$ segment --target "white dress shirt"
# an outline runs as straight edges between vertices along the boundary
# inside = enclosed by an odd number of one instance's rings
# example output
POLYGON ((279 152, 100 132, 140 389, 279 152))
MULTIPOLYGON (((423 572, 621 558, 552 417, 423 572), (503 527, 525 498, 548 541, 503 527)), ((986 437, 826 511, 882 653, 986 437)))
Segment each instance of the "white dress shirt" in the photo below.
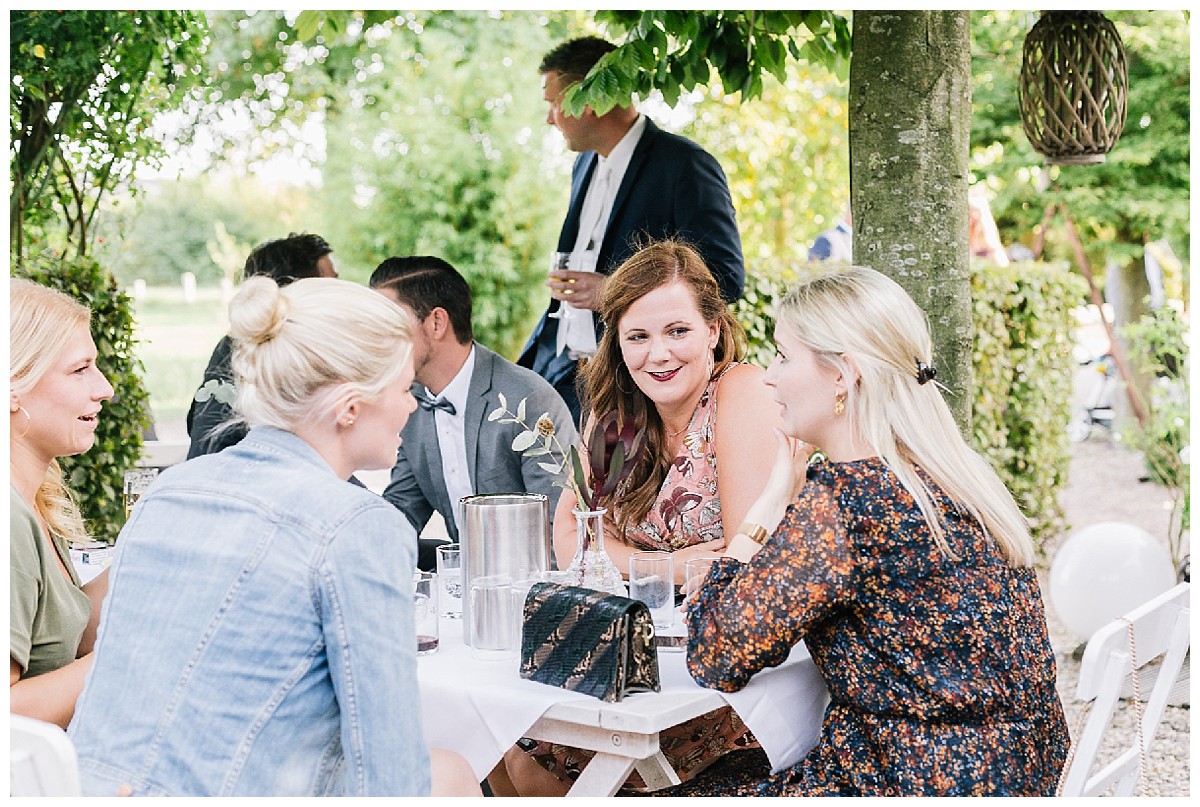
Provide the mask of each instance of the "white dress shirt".
POLYGON ((454 378, 437 397, 448 401, 454 405, 456 412, 452 415, 441 409, 434 409, 436 432, 446 489, 453 508, 456 525, 458 525, 459 500, 474 493, 467 459, 465 437, 465 413, 475 360, 475 349, 473 345, 468 357, 454 378))
MULTIPOLYGON (((646 117, 640 113, 631 128, 606 157, 599 154, 581 208, 579 229, 569 264, 570 269, 576 271, 595 271, 598 253, 615 203, 615 199, 636 147, 645 129, 646 117)), ((577 309, 563 302, 560 307, 557 349, 560 354, 565 348, 570 350, 571 358, 576 359, 593 355, 596 347, 593 311, 585 309, 577 309)))

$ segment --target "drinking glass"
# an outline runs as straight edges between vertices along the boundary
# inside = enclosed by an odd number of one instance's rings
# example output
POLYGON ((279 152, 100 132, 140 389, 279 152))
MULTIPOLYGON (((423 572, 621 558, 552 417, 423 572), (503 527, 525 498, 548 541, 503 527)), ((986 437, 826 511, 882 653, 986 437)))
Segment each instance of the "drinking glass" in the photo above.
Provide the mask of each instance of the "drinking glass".
POLYGON ((571 252, 556 252, 551 252, 548 270, 551 273, 558 271, 567 271, 570 267, 571 252))
POLYGON ((470 623, 472 655, 478 659, 491 660, 512 658, 515 654, 515 643, 513 639, 513 610, 512 577, 508 575, 491 575, 472 578, 468 595, 470 599, 470 623))
POLYGON ((671 553, 660 551, 636 551, 630 555, 629 582, 629 596, 646 604, 649 609, 656 628, 670 628, 673 623, 674 612, 673 557, 671 553))
POLYGON ((136 469, 125 472, 123 482, 123 493, 125 513, 127 520, 133 507, 153 481, 158 473, 157 467, 147 469, 136 469))
POLYGON ((462 583, 461 550, 460 543, 439 545, 436 549, 436 562, 437 574, 440 581, 440 590, 439 599, 441 616, 453 619, 462 619, 462 583))
POLYGON ((690 594, 701 587, 713 562, 720 557, 716 555, 693 557, 685 561, 685 583, 684 587, 685 593, 690 594))
POLYGON ((538 572, 519 580, 514 581, 511 587, 513 626, 513 645, 519 655, 523 635, 524 613, 525 602, 532 587, 539 582, 546 582, 550 580, 551 572, 538 572))
MULTIPOLYGON (((548 270, 548 275, 552 275, 556 272, 570 270, 571 252, 551 252, 548 270)), ((568 315, 569 305, 565 304, 558 309, 548 314, 550 318, 565 319, 568 315)))
POLYGON ((414 584, 414 608, 417 643, 417 655, 428 655, 436 652, 439 646, 438 601, 436 579, 436 573, 424 571, 415 571, 413 576, 414 584))
POLYGON ((565 585, 571 585, 573 576, 565 571, 548 570, 529 572, 523 577, 514 581, 511 588, 512 594, 513 620, 513 644, 519 656, 523 634, 524 615, 525 603, 532 588, 536 583, 547 582, 565 585))

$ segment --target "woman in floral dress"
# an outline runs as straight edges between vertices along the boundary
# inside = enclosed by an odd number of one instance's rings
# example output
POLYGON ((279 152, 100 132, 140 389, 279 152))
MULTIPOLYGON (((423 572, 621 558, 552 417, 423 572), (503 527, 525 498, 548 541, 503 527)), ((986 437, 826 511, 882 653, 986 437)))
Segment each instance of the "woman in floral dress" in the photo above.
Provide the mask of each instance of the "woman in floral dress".
MULTIPOLYGON (((646 549, 674 552, 676 583, 682 583, 685 558, 720 553, 767 481, 770 466, 761 459, 771 454, 778 411, 762 381, 762 369, 739 362, 744 353, 744 334, 720 296, 717 285, 697 252, 683 243, 667 240, 645 247, 620 266, 606 282, 600 312, 606 327, 595 356, 581 368, 585 406, 594 413, 618 412, 645 427, 648 449, 606 517, 605 547, 617 568, 627 575, 631 552, 646 549)), ((745 751, 759 763, 766 757, 735 711, 726 706, 660 734, 661 748, 685 782, 731 751, 745 751)), ((555 744, 522 739, 506 756, 507 773, 521 795, 562 795, 579 775, 592 753, 555 744)), ((565 568, 575 551, 574 495, 566 490, 558 503, 554 547, 559 566, 565 568)), ((628 791, 643 787, 636 772, 625 785, 628 791)), ((495 791, 507 789, 504 782, 489 778, 495 791)))
POLYGON ((688 668, 699 684, 724 691, 739 690, 759 670, 782 663, 795 643, 803 639, 830 690, 831 700, 817 746, 797 764, 776 774, 693 782, 660 792, 665 795, 1052 795, 1070 742, 1055 685, 1056 672, 1025 519, 995 473, 964 441, 934 380, 930 340, 925 316, 897 284, 873 270, 855 268, 818 277, 791 291, 780 308, 776 333, 778 353, 766 375, 785 421, 771 478, 740 529, 688 607, 688 668), (798 441, 817 446, 829 459, 808 468, 795 447, 798 441))

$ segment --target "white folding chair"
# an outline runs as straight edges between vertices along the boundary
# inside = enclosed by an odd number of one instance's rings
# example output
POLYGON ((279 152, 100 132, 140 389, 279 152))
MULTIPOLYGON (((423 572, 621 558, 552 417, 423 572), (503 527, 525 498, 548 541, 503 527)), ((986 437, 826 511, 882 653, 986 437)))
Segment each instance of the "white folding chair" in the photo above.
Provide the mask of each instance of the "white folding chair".
POLYGON ((20 715, 10 714, 10 796, 81 796, 77 758, 73 744, 64 731, 55 725, 20 715))
POLYGON ((1143 771, 1143 754, 1148 752, 1155 736, 1170 695, 1190 646, 1190 584, 1182 583, 1096 631, 1088 641, 1079 672, 1077 695, 1079 700, 1091 702, 1088 720, 1075 743, 1060 790, 1062 796, 1099 796, 1116 783, 1115 796, 1131 796, 1143 771), (1089 775, 1120 699, 1135 666, 1139 670, 1161 656, 1161 665, 1148 693, 1140 686, 1145 703, 1139 732, 1135 733, 1132 745, 1094 775, 1089 775))

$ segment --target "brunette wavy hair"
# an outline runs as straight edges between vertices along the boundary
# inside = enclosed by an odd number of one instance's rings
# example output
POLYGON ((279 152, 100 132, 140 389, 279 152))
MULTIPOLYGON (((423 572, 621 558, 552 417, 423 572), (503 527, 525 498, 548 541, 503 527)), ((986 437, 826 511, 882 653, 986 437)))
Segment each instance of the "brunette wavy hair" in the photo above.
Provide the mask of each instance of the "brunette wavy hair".
POLYGON ((706 324, 717 324, 719 334, 714 353, 714 367, 710 379, 717 377, 731 364, 742 361, 746 350, 746 334, 722 298, 716 281, 698 252, 682 240, 667 239, 646 245, 620 265, 606 281, 598 312, 605 326, 594 357, 580 363, 579 376, 584 392, 583 398, 594 419, 615 410, 623 417, 630 417, 646 429, 647 449, 629 479, 613 515, 622 537, 627 528, 643 520, 654 505, 673 458, 668 454, 666 429, 655 405, 634 382, 623 360, 618 335, 621 319, 633 304, 652 291, 677 281, 688 287, 706 324))

